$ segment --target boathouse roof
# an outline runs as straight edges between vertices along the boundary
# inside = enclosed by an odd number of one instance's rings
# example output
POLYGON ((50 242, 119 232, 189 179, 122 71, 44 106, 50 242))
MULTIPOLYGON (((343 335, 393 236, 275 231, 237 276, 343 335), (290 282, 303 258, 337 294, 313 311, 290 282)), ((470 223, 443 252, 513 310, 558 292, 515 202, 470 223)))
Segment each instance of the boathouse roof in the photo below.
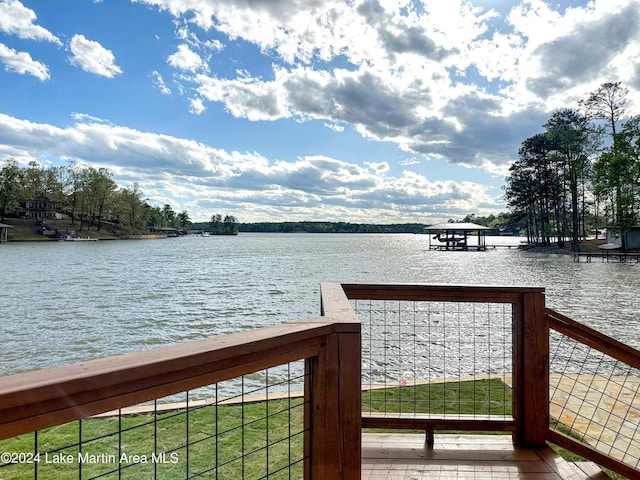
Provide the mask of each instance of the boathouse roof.
POLYGON ((431 225, 426 227, 425 229, 430 232, 443 231, 476 231, 491 230, 491 228, 469 222, 463 222, 459 223, 451 222, 443 223, 431 225))

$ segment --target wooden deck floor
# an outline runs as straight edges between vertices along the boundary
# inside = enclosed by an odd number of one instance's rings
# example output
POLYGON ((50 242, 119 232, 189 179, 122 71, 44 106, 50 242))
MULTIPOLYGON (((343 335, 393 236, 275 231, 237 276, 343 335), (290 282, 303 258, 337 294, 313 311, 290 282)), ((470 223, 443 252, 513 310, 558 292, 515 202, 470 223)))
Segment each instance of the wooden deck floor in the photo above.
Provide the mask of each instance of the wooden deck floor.
POLYGON ((424 436, 412 434, 363 434, 362 469, 362 478, 368 480, 399 479, 481 480, 605 480, 610 478, 595 465, 591 463, 574 464, 565 461, 549 448, 534 450, 521 449, 513 446, 510 435, 436 435, 434 448, 424 447, 424 436))

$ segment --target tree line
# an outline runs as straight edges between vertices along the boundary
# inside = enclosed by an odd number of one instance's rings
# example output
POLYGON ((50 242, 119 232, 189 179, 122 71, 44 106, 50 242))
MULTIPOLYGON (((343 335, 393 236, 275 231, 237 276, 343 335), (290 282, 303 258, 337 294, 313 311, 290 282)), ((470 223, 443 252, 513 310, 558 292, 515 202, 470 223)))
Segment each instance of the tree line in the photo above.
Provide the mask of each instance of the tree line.
POLYGON ((209 222, 196 222, 191 225, 192 230, 198 232, 208 232, 214 235, 236 235, 238 232, 238 218, 232 215, 225 215, 224 217, 220 214, 213 214, 211 217, 209 222))
POLYGON ((555 242, 562 248, 569 241, 574 252, 579 248, 580 239, 604 227, 618 229, 624 242, 625 233, 637 223, 640 204, 640 116, 625 117, 625 107, 629 91, 618 81, 603 84, 578 103, 578 108, 566 108, 555 111, 543 126, 544 130, 523 141, 518 152, 518 160, 513 163, 506 178, 505 193, 513 224, 526 231, 529 241, 545 245, 555 242))
POLYGON ((0 222, 4 222, 6 216, 25 213, 24 205, 31 205, 29 214, 38 218, 44 218, 51 210, 68 216, 78 230, 93 228, 97 230, 106 230, 118 235, 125 235, 148 231, 151 227, 170 227, 186 230, 191 222, 187 211, 176 213, 168 203, 161 207, 150 205, 137 183, 126 187, 119 187, 112 178, 112 173, 106 168, 80 167, 74 163, 59 167, 44 167, 32 160, 27 167, 21 167, 15 159, 9 158, 4 163, 0 173, 0 222))
POLYGON ((415 223, 405 224, 364 224, 344 222, 312 221, 298 221, 296 222, 270 222, 242 223, 238 225, 239 231, 246 232, 296 233, 423 233, 424 229, 424 224, 415 223))

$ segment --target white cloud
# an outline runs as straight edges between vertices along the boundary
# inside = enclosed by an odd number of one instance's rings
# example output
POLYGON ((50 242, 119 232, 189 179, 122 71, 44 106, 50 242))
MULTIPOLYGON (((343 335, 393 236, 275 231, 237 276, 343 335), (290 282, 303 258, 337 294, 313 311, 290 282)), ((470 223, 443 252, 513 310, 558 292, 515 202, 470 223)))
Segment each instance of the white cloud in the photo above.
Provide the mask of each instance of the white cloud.
POLYGON ((243 221, 258 220, 259 212, 269 212, 269 219, 286 220, 305 213, 306 218, 333 218, 351 221, 363 221, 362 212, 376 212, 376 222, 388 217, 394 221, 431 221, 435 212, 445 210, 448 214, 461 216, 481 205, 498 210, 500 206, 487 196, 485 187, 471 182, 433 182, 422 175, 407 171, 399 177, 390 176, 386 163, 372 163, 367 167, 324 156, 309 156, 290 161, 272 161, 257 153, 228 152, 210 147, 196 141, 146 132, 111 124, 105 120, 74 113, 75 125, 64 128, 22 120, 0 113, 0 144, 7 146, 2 152, 8 156, 35 159, 53 157, 77 160, 79 164, 107 168, 114 173, 114 179, 121 187, 136 181, 153 204, 159 204, 170 198, 175 210, 188 209, 192 219, 210 218, 211 211, 202 209, 213 197, 219 202, 229 202, 243 221))
POLYGON ((366 162, 365 160, 364 165, 368 166, 370 169, 379 174, 383 174, 387 173, 390 169, 389 163, 385 162, 366 162))
MULTIPOLYGON (((500 6, 490 10, 462 0, 417 2, 372 0, 337 1, 285 0, 271 2, 243 0, 198 1, 190 0, 136 0, 169 12, 183 25, 182 38, 195 38, 189 28, 201 28, 204 35, 215 30, 232 39, 253 43, 273 64, 272 77, 245 71, 234 78, 203 74, 192 76, 193 90, 186 89, 202 111, 208 102, 220 102, 232 115, 260 122, 294 117, 298 120, 321 119, 326 126, 350 124, 366 138, 394 142, 403 150, 428 157, 445 156, 450 162, 481 168, 496 174, 515 158, 519 141, 536 132, 552 109, 569 106, 601 83, 616 80, 640 86, 640 69, 635 67, 640 48, 640 2, 636 0, 594 0, 583 5, 562 9, 542 0, 524 0, 516 5, 500 1, 500 6)), ((183 61, 185 70, 196 63, 183 61)))
POLYGON ((17 52, 14 50, 1 43, 0 44, 0 60, 5 66, 5 70, 15 72, 21 74, 29 74, 43 81, 48 80, 50 77, 49 71, 46 65, 32 59, 29 53, 25 52, 17 52))
POLYGON ((345 129, 344 126, 336 123, 330 122, 326 122, 325 121, 324 126, 336 132, 344 132, 345 129))
POLYGON ((168 64, 175 68, 194 73, 199 70, 203 69, 206 70, 206 65, 199 55, 191 50, 188 45, 184 44, 178 45, 178 50, 167 58, 168 64))
POLYGON ((154 86, 164 95, 171 95, 171 89, 166 85, 162 76, 158 71, 153 71, 151 75, 152 77, 154 86))
POLYGON ((189 109, 190 113, 194 114, 199 115, 206 110, 204 103, 201 98, 197 97, 195 97, 190 99, 190 107, 189 109))
MULTIPOLYGON (((159 198, 168 198, 169 183, 193 204, 202 204, 214 191, 230 202, 241 199, 266 212, 275 212, 279 202, 297 214, 310 207, 350 215, 370 208, 382 217, 447 209, 477 211, 476 205, 495 206, 486 189, 475 183, 436 182, 412 170, 434 158, 502 176, 517 153, 519 142, 538 131, 553 109, 570 105, 603 82, 616 80, 640 88, 640 2, 636 0, 593 0, 568 9, 542 0, 480 2, 495 7, 487 11, 474 1, 344 0, 136 0, 172 14, 176 43, 160 56, 173 68, 171 82, 165 83, 166 65, 149 67, 153 84, 161 93, 186 96, 185 106, 194 116, 221 107, 233 116, 256 122, 288 119, 302 123, 315 120, 334 131, 354 130, 367 139, 394 143, 411 159, 401 162, 408 171, 398 174, 395 158, 358 165, 317 154, 274 162, 257 154, 220 151, 192 141, 142 132, 79 115, 75 127, 57 130, 45 125, 31 125, 49 152, 99 162, 119 172, 122 179, 144 176, 147 188, 159 198), (150 174, 143 166, 159 167, 150 174)), ((73 63, 90 72, 109 77, 122 73, 112 52, 78 34, 70 42, 73 63)), ((0 0, 0 8, 22 13, 21 28, 8 26, 0 15, 0 30, 58 43, 35 25, 35 14, 16 1, 0 0)), ((0 44, 0 57, 8 69, 46 80, 49 74, 47 66, 0 44)), ((25 138, 12 145, 24 157, 29 141, 25 138)), ((10 138, 22 138, 14 130, 10 138)))
POLYGON ((284 97, 286 93, 280 82, 265 82, 255 78, 240 77, 230 80, 207 76, 201 73, 193 78, 198 85, 197 90, 199 97, 211 101, 220 101, 224 103, 228 111, 236 117, 245 117, 252 121, 263 120, 272 120, 290 117, 284 97))
POLYGON ((74 65, 78 66, 87 72, 106 77, 111 78, 118 74, 122 73, 122 69, 115 63, 115 58, 112 52, 95 41, 89 40, 82 35, 77 34, 72 37, 69 47, 72 53, 72 57, 70 57, 70 62, 74 65))
POLYGON ((91 123, 102 123, 107 124, 111 123, 108 120, 98 117, 83 113, 77 112, 72 112, 71 117, 79 123, 84 123, 82 122, 91 123))
POLYGON ((19 0, 2 0, 0 3, 0 31, 10 35, 16 35, 20 38, 26 39, 47 41, 61 46, 62 42, 53 34, 44 28, 35 24, 37 18, 34 11, 26 7, 19 0))

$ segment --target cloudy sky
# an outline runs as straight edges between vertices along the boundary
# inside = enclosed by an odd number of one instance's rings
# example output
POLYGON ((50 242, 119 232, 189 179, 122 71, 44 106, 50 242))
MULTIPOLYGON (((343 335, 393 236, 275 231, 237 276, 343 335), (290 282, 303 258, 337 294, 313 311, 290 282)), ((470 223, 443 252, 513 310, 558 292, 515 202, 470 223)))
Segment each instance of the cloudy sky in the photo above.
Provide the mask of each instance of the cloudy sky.
POLYGON ((206 221, 213 213, 234 214, 242 221, 321 220, 388 223, 399 222, 432 223, 472 213, 486 215, 506 210, 502 197, 505 174, 523 140, 539 131, 554 109, 572 106, 604 82, 621 81, 631 92, 628 113, 638 113, 640 85, 640 0, 544 1, 468 0, 64 0, 0 0, 0 162, 12 157, 24 165, 33 159, 45 165, 66 165, 68 161, 109 169, 120 187, 137 182, 152 205, 171 204, 176 211, 187 210, 194 221, 206 221))

